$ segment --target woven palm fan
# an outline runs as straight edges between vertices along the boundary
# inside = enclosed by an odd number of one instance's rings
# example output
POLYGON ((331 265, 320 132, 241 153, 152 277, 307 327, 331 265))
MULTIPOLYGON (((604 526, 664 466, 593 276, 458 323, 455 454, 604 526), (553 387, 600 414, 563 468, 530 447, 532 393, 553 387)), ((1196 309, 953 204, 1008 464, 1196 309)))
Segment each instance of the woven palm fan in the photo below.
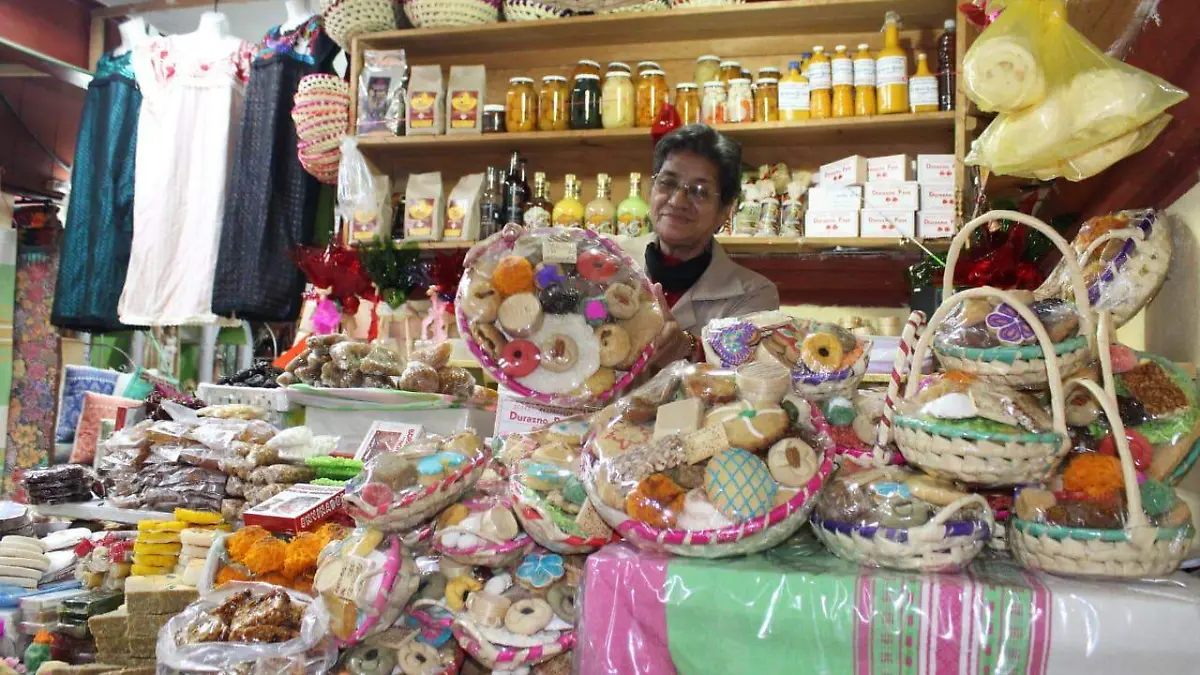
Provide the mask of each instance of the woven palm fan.
POLYGON ((1175 527, 1159 527, 1151 524, 1143 508, 1138 479, 1115 399, 1093 381, 1077 379, 1068 382, 1065 389, 1068 395, 1077 387, 1083 387, 1097 400, 1109 419, 1121 463, 1128 515, 1124 529, 1102 529, 1067 527, 1025 520, 1015 516, 1009 521, 1008 544, 1018 562, 1027 568, 1068 575, 1110 578, 1136 578, 1167 575, 1179 568, 1196 532, 1190 523, 1175 527))
MULTIPOLYGON (((1068 375, 1078 372, 1093 361, 1096 353, 1094 320, 1082 274, 1069 245, 1054 229, 1033 216, 1011 211, 992 211, 967 223, 953 239, 947 257, 943 284, 945 295, 953 294, 955 265, 962 249, 975 229, 993 221, 1006 220, 1016 221, 1043 233, 1062 251, 1080 319, 1080 334, 1053 345, 1053 352, 1058 358, 1060 370, 1068 375)), ((1044 348, 1039 345, 986 347, 980 348, 935 344, 934 349, 943 370, 961 370, 984 380, 997 382, 1017 388, 1046 388, 1049 384, 1044 348)), ((1025 321, 1031 326, 1039 321, 1025 317, 1025 321)), ((931 330, 938 326, 931 322, 931 330)))

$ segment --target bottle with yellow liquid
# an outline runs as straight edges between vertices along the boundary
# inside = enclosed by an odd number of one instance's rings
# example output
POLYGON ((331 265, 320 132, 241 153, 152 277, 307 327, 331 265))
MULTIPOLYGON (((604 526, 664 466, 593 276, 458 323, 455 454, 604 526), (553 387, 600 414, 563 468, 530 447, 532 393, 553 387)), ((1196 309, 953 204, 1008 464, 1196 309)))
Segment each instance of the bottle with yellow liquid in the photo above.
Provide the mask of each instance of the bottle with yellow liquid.
POLYGON ((899 44, 899 14, 890 10, 885 16, 884 37, 884 47, 879 51, 876 61, 877 106, 879 114, 889 114, 909 112, 907 56, 899 44))
POLYGON ((837 118, 854 116, 853 77, 853 65, 845 45, 837 45, 831 61, 832 105, 832 117, 837 118))
POLYGON ((791 61, 788 65, 788 71, 779 82, 779 111, 780 119, 784 121, 794 121, 810 119, 810 91, 808 79, 801 74, 801 64, 797 61, 791 61))
POLYGON ((936 77, 928 68, 927 57, 925 53, 917 53, 917 66, 914 74, 909 81, 909 102, 912 113, 938 111, 938 85, 936 77))
POLYGON ((810 114, 812 119, 828 118, 831 114, 831 66, 822 46, 815 46, 809 66, 808 78, 811 92, 810 99, 810 114))
POLYGON ((807 79, 809 75, 809 66, 812 56, 812 52, 802 52, 801 57, 801 62, 800 73, 807 79))
POLYGON ((565 179, 564 197, 555 204, 552 213, 552 220, 555 227, 561 227, 582 228, 584 218, 584 206, 580 200, 580 186, 574 174, 566 174, 565 179))
POLYGON ((853 58, 855 116, 867 116, 876 114, 876 65, 874 57, 870 52, 866 43, 858 44, 858 49, 853 58))
POLYGON ((611 180, 609 174, 601 173, 597 175, 597 197, 585 206, 585 222, 586 228, 603 234, 616 234, 614 206, 610 199, 611 180))

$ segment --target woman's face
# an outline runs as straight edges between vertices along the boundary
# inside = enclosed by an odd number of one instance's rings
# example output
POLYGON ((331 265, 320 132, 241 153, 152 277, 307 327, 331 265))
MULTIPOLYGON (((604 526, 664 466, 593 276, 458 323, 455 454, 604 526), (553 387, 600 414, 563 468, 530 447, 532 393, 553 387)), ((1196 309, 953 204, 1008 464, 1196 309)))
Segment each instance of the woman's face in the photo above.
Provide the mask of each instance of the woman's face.
POLYGON ((705 245, 725 220, 729 209, 721 204, 717 164, 702 156, 688 151, 679 151, 669 155, 652 183, 650 209, 655 231, 660 241, 671 248, 690 248, 705 245))

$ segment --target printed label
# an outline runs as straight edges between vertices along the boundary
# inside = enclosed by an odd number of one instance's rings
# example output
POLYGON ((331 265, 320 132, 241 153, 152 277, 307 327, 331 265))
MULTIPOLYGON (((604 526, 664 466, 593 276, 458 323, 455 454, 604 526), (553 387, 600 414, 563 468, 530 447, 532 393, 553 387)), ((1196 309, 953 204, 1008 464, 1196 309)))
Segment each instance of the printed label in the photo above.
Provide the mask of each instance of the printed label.
POLYGON ((799 82, 781 82, 779 86, 779 105, 780 111, 810 111, 810 88, 808 84, 799 82))
POLYGON ((936 106, 938 103, 938 88, 936 78, 923 76, 914 78, 909 81, 909 102, 911 107, 932 105, 936 106))
POLYGON ((582 228, 582 221, 577 218, 575 214, 568 214, 560 213, 554 220, 554 227, 573 228, 582 228))
POLYGON ((436 112, 435 107, 437 100, 437 92, 426 91, 410 92, 408 124, 410 128, 430 128, 434 126, 436 112))
POLYGON ((446 221, 443 232, 443 238, 457 238, 462 236, 464 232, 468 211, 470 204, 470 200, 451 200, 447 206, 446 215, 446 221))
POLYGON ((809 67, 808 77, 810 89, 814 90, 829 89, 831 85, 831 67, 829 63, 812 63, 809 67))
POLYGON ((833 86, 845 85, 849 86, 854 84, 854 66, 850 59, 837 59, 832 62, 832 82, 833 86))
POLYGON ((451 111, 450 127, 457 129, 470 129, 475 127, 478 119, 478 109, 479 97, 477 92, 468 90, 464 91, 450 91, 451 111))
POLYGON ((876 82, 876 66, 875 59, 857 59, 853 61, 853 77, 855 86, 875 86, 876 82))
POLYGON ((543 241, 542 246, 542 256, 544 262, 563 264, 575 264, 577 261, 577 250, 575 242, 571 241, 557 241, 548 239, 543 241))
POLYGON ((435 200, 428 198, 406 200, 406 215, 404 223, 404 231, 405 237, 426 237, 432 235, 433 229, 433 218, 435 207, 435 200))
POLYGON ((877 59, 876 64, 876 81, 878 87, 897 84, 905 84, 908 82, 907 67, 907 60, 905 56, 889 56, 877 59))
POLYGON ((615 233, 612 217, 601 214, 589 216, 586 221, 586 228, 600 233, 609 234, 615 233))
POLYGON ((358 598, 364 581, 364 575, 369 566, 368 562, 361 557, 346 555, 342 561, 342 569, 334 588, 334 594, 348 601, 353 601, 358 598))
POLYGON ((634 237, 639 236, 644 233, 643 228, 643 220, 635 215, 629 214, 618 215, 618 234, 634 237))
POLYGON ((378 216, 377 212, 364 210, 355 212, 349 224, 350 233, 349 238, 351 243, 368 242, 375 238, 378 227, 377 220, 378 216))

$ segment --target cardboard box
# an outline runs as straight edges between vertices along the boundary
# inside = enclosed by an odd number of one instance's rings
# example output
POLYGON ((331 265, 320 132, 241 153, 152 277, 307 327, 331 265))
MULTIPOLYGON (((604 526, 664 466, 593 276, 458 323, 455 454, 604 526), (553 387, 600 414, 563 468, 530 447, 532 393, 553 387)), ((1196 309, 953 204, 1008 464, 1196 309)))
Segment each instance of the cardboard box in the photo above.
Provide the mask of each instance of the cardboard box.
POLYGON ((867 159, 861 156, 854 155, 820 167, 820 186, 825 187, 833 185, 861 185, 867 181, 867 159))
POLYGON ((956 232, 955 212, 940 210, 920 210, 917 215, 917 235, 923 239, 946 238, 952 237, 956 232))
POLYGON ((243 512, 243 521, 246 526, 257 525, 274 532, 287 532, 296 533, 314 528, 329 518, 341 508, 344 488, 340 487, 298 484, 243 512))
POLYGON ((864 208, 873 209, 915 211, 919 208, 920 187, 916 182, 890 182, 869 182, 864 186, 863 193, 864 208))
POLYGON ((423 425, 398 422, 374 421, 355 453, 354 458, 364 462, 383 452, 395 452, 412 442, 424 436, 425 431, 423 425))
POLYGON ((863 192, 863 186, 846 186, 830 185, 811 187, 807 192, 809 210, 824 211, 856 211, 862 208, 863 192))
POLYGON ((917 155, 917 181, 922 184, 954 184, 955 178, 955 156, 948 154, 917 155))
POLYGON ((806 212, 804 236, 817 238, 850 237, 859 236, 859 211, 855 210, 835 211, 816 211, 810 210, 806 212))
POLYGON ((907 154, 895 155, 871 158, 867 159, 867 181, 912 181, 912 159, 907 154))
POLYGON ((864 209, 861 214, 860 236, 867 238, 875 237, 886 238, 893 237, 898 238, 902 235, 910 238, 915 236, 915 228, 916 220, 915 211, 872 209, 864 209))
POLYGON ((495 422, 494 438, 502 439, 511 433, 524 433, 574 415, 593 413, 592 409, 560 407, 521 397, 508 388, 500 386, 495 422))
POLYGON ((951 184, 920 185, 920 209, 928 211, 955 211, 957 206, 955 186, 951 184))

